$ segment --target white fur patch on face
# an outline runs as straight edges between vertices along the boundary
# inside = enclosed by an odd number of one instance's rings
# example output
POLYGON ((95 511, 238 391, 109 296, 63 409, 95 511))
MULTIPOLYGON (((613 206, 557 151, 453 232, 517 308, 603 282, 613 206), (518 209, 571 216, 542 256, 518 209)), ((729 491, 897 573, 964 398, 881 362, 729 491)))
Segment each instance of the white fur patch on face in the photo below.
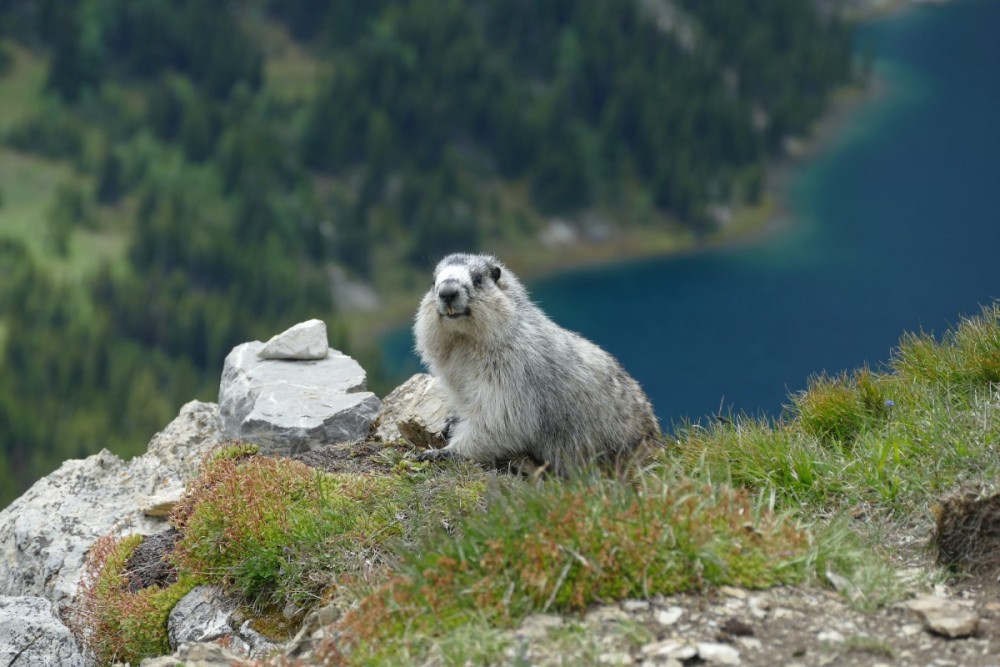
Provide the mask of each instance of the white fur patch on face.
POLYGON ((471 284, 471 279, 469 271, 467 267, 459 265, 449 265, 441 268, 437 276, 436 283, 440 284, 446 280, 451 279, 457 280, 461 284, 467 285, 471 284))

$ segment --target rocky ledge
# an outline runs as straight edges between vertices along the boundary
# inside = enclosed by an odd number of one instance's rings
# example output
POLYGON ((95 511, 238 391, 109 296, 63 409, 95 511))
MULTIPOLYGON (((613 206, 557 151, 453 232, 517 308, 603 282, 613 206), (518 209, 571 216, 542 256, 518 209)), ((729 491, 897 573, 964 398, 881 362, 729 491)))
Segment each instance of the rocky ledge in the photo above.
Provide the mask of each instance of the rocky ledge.
MULTIPOLYGON (((418 447, 441 445, 446 416, 442 391, 433 378, 419 374, 381 401, 367 390, 365 372, 353 359, 327 347, 325 328, 309 322, 265 344, 256 341, 239 346, 227 357, 220 387, 220 404, 189 402, 163 431, 153 436, 146 453, 127 462, 106 450, 82 460, 67 461, 0 513, 0 665, 93 665, 62 620, 79 586, 86 554, 100 537, 115 532, 158 536, 171 529, 165 518, 208 452, 232 437, 263 443, 271 454, 291 454, 310 465, 334 471, 364 473, 375 469, 379 444, 403 439, 418 447), (352 448, 336 444, 367 438, 366 444, 352 448)), ((695 665, 873 665, 1000 666, 1000 609, 995 589, 966 581, 952 587, 936 586, 931 594, 864 613, 848 603, 844 594, 828 590, 786 587, 757 592, 725 587, 700 595, 680 595, 594 607, 584 616, 534 615, 506 634, 507 647, 496 664, 523 665, 601 664, 676 667, 695 665)), ((314 646, 323 639, 337 612, 325 607, 309 613, 295 639, 278 646, 257 633, 237 606, 216 588, 199 585, 178 602, 167 620, 172 655, 142 661, 149 667, 172 665, 238 665, 274 653, 308 662, 314 646)), ((923 551, 904 564, 916 570, 930 564, 923 551)))

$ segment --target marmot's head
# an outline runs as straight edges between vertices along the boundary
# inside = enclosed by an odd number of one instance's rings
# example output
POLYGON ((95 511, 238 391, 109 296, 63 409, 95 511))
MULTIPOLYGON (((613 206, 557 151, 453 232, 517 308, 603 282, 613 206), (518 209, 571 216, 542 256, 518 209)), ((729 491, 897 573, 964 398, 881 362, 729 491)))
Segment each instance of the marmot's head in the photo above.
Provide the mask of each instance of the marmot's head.
POLYGON ((427 296, 433 303, 440 318, 456 321, 460 321, 472 317, 476 309, 483 306, 497 290, 502 289, 500 282, 505 270, 503 266, 495 257, 488 255, 452 254, 441 260, 435 269, 433 287, 427 296))

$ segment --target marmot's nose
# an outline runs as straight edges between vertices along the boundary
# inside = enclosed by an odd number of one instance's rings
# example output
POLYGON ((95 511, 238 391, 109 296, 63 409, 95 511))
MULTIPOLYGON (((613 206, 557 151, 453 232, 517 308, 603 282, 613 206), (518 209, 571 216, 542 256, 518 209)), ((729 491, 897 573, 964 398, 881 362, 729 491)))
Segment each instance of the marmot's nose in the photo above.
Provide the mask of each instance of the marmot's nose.
POLYGON ((438 297, 447 305, 452 304, 461 292, 457 283, 449 280, 442 283, 438 290, 438 297))

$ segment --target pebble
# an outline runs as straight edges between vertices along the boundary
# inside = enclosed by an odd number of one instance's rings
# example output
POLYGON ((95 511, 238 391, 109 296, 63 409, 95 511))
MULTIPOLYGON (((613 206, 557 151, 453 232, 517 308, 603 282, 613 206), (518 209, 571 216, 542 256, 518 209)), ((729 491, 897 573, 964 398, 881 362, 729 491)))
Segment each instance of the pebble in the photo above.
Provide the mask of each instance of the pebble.
POLYGON ((718 589, 720 593, 726 596, 742 600, 748 598, 748 593, 742 589, 729 586, 722 586, 718 589))
POLYGON ((642 654, 649 657, 674 659, 682 661, 688 660, 698 655, 698 651, 696 647, 676 640, 666 640, 647 644, 641 648, 642 654))
POLYGON ((740 665, 741 661, 739 652, 731 646, 725 644, 713 643, 700 643, 697 648, 698 652, 698 657, 709 663, 724 665, 740 665))
POLYGON ((622 602, 621 606, 624 611, 631 613, 643 612, 649 610, 650 604, 648 601, 642 600, 629 599, 622 602))
POLYGON ((608 623, 626 621, 630 620, 630 616, 624 611, 616 606, 601 606, 587 613, 584 619, 586 623, 608 623))
POLYGON ((517 635, 527 639, 541 639, 545 637, 550 629, 559 627, 564 624, 564 619, 558 615, 548 614, 533 614, 524 619, 520 627, 517 631, 517 635))
POLYGON ((674 624, 683 616, 684 612, 682 608, 675 606, 671 606, 666 609, 662 609, 658 611, 655 618, 658 623, 663 626, 670 626, 674 624))
POLYGON ((817 640, 821 642, 836 643, 842 643, 845 641, 845 637, 839 632, 835 630, 827 630, 817 633, 817 640))

